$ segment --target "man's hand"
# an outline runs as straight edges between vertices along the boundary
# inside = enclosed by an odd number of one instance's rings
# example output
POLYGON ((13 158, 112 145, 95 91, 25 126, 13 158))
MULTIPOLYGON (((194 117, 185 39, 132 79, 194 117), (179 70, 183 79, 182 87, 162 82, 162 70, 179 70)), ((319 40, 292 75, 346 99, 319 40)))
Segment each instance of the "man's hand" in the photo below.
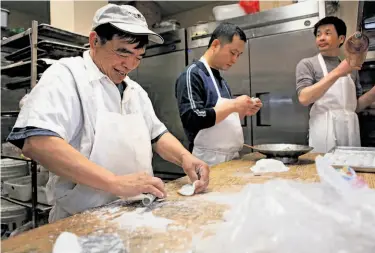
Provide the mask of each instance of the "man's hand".
POLYGON ((359 98, 357 104, 356 112, 360 112, 364 110, 366 108, 370 106, 374 106, 375 102, 375 84, 374 87, 360 97, 359 98))
POLYGON ((252 100, 249 96, 245 95, 241 95, 241 96, 235 98, 234 101, 235 107, 235 111, 239 113, 239 115, 247 115, 254 106, 254 104, 252 100))
POLYGON ((145 193, 150 193, 159 198, 166 198, 166 193, 164 188, 164 184, 161 179, 151 176, 144 172, 139 172, 139 173, 117 176, 114 177, 112 185, 113 187, 112 193, 116 195, 122 197, 133 197, 145 193))
POLYGON ((241 119, 245 117, 246 116, 250 116, 254 115, 259 111, 262 106, 262 103, 260 99, 259 98, 255 98, 253 99, 246 95, 244 95, 237 97, 235 100, 236 105, 236 109, 239 114, 241 119))
POLYGON ((191 154, 189 153, 185 153, 182 158, 182 167, 190 179, 193 184, 195 181, 195 193, 198 193, 204 191, 207 187, 209 183, 209 166, 204 162, 200 160, 191 154))

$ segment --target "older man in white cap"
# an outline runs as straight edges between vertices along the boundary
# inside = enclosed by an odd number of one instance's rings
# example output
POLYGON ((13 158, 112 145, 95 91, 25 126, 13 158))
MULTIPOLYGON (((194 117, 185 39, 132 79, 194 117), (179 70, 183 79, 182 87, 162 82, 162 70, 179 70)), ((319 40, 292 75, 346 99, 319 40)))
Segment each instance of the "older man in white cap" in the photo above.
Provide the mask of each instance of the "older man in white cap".
POLYGON ((48 186, 53 195, 52 208, 49 219, 50 222, 108 203, 120 197, 132 197, 144 193, 150 193, 160 198, 166 197, 166 193, 162 182, 159 178, 153 177, 152 162, 152 147, 163 158, 182 167, 192 181, 196 181, 196 192, 202 191, 208 186, 209 172, 207 164, 191 155, 157 118, 147 94, 138 83, 131 80, 127 74, 138 66, 145 52, 145 46, 150 42, 163 43, 162 37, 148 29, 145 18, 136 8, 126 5, 108 4, 97 11, 93 20, 93 28, 89 35, 90 50, 83 53, 83 57, 65 58, 60 60, 45 71, 38 84, 31 92, 22 108, 16 123, 7 140, 21 148, 25 155, 37 161, 50 170, 51 174, 48 186))

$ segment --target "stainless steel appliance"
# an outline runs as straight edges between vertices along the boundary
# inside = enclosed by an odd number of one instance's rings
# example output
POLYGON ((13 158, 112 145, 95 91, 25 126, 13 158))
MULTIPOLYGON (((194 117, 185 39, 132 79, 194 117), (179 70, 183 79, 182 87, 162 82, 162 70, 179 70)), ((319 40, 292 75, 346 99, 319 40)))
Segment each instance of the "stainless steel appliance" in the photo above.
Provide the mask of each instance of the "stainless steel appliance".
MULTIPOLYGON (((147 47, 146 54, 139 67, 134 71, 129 74, 129 77, 138 82, 147 92, 153 105, 155 112, 158 117, 166 126, 171 133, 187 148, 188 146, 188 141, 183 130, 175 97, 175 83, 178 76, 186 66, 185 35, 185 29, 167 31, 161 34, 165 41, 163 45, 152 44, 147 47)), ((162 159, 160 156, 154 153, 153 163, 154 173, 162 178, 166 180, 173 179, 184 175, 183 170, 179 167, 162 159)))
MULTIPOLYGON (((375 147, 375 102, 373 104, 360 113, 358 114, 359 118, 361 137, 361 145, 364 147, 375 147)), ((361 70, 359 71, 360 81, 363 91, 363 92, 367 92, 375 86, 375 51, 368 51, 366 60, 362 66, 361 70)))
MULTIPOLYGON (((235 96, 244 94, 260 98, 264 105, 256 116, 249 117, 242 123, 245 137, 245 143, 251 144, 274 143, 283 143, 308 144, 308 108, 301 106, 296 95, 295 72, 296 65, 301 59, 314 56, 317 52, 314 41, 312 28, 319 19, 319 10, 318 2, 308 1, 263 12, 231 19, 226 21, 236 24, 244 30, 248 39, 243 56, 238 61, 229 71, 223 72, 223 76, 228 82, 235 96)), ((213 22, 192 27, 187 29, 188 62, 199 59, 206 49, 211 35, 219 22, 213 22)))
POLYGON ((262 154, 266 155, 267 158, 275 159, 281 161, 285 164, 293 164, 298 163, 298 160, 299 156, 303 155, 311 151, 313 148, 308 146, 292 144, 259 144, 261 145, 256 145, 252 147, 254 150, 262 154))
MULTIPOLYGON (((375 2, 367 1, 359 1, 358 5, 357 29, 362 31, 368 36, 370 40, 369 49, 366 59, 359 73, 361 85, 364 93, 368 91, 375 86, 375 7, 375 2)), ((361 145, 364 147, 375 147, 375 102, 373 104, 360 113, 358 114, 359 118, 361 137, 361 145)))
MULTIPOLYGON (((315 40, 311 29, 302 29, 302 30, 283 33, 279 33, 258 38, 250 39, 250 66, 252 96, 260 98, 263 102, 264 106, 254 118, 253 123, 253 144, 272 143, 284 143, 307 144, 308 124, 309 115, 308 108, 303 106, 299 103, 296 88, 295 70, 298 63, 302 58, 311 57, 317 53, 314 42, 315 40)), ((305 20, 300 20, 302 27, 305 20)), ((309 20, 313 24, 317 23, 309 20)), ((275 29, 275 32, 280 31, 275 29)))

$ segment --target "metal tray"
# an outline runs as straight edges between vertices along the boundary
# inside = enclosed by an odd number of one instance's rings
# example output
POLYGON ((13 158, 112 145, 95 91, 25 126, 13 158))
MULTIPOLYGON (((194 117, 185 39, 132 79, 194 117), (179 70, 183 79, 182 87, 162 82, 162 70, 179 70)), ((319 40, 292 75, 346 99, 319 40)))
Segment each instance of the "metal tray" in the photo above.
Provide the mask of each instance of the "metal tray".
MULTIPOLYGON (((333 154, 339 152, 351 154, 356 153, 374 153, 375 155, 375 148, 373 147, 352 147, 338 146, 328 152, 333 154)), ((375 166, 358 166, 346 165, 336 164, 332 164, 333 167, 337 168, 341 168, 345 166, 348 166, 355 170, 356 172, 375 173, 375 166)))
POLYGON ((270 158, 282 161, 285 164, 294 164, 298 162, 298 157, 307 153, 311 151, 313 148, 308 146, 293 144, 263 144, 259 145, 253 145, 252 149, 264 155, 268 158, 270 158))
MULTIPOLYGON (((76 45, 83 45, 88 43, 88 38, 89 37, 74 33, 54 27, 47 24, 39 24, 38 27, 38 41, 45 40, 49 40, 53 39, 57 41, 65 42, 69 42, 76 45)), ((30 40, 31 30, 30 28, 24 32, 20 33, 1 41, 1 46, 4 47, 14 48, 21 49, 30 46, 30 40)))
MULTIPOLYGON (((47 56, 52 59, 58 59, 63 57, 67 57, 80 56, 87 49, 83 47, 54 41, 45 40, 37 43, 38 53, 38 58, 47 56)), ((11 61, 29 60, 31 57, 31 47, 29 46, 16 51, 9 55, 5 56, 5 59, 11 61)))
MULTIPOLYGON (((1 68, 1 73, 2 75, 6 75, 10 77, 30 77, 31 75, 31 61, 24 61, 26 62, 21 61, 10 65, 4 66, 6 67, 1 68)), ((55 62, 55 60, 49 59, 38 59, 37 62, 37 70, 38 74, 42 73, 43 72, 51 65, 55 62)))
MULTIPOLYGON (((23 89, 31 88, 31 77, 23 77, 21 78, 17 78, 8 82, 7 82, 4 84, 6 88, 10 90, 23 89)), ((38 74, 37 78, 37 82, 38 82, 42 75, 43 74, 38 74)))
POLYGON ((335 152, 336 150, 343 151, 352 151, 369 152, 375 152, 375 147, 352 147, 342 146, 338 146, 329 151, 329 153, 335 152))
POLYGON ((263 144, 259 145, 254 145, 253 148, 254 150, 258 151, 258 152, 268 156, 283 157, 283 156, 288 157, 288 156, 293 157, 297 157, 307 153, 311 151, 313 148, 308 146, 292 144, 263 144))

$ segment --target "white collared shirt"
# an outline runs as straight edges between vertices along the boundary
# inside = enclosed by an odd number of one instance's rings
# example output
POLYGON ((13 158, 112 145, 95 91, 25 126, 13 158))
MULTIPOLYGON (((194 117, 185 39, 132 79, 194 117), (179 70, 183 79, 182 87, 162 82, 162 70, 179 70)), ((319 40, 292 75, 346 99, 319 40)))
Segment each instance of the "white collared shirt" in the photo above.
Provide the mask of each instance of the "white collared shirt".
MULTIPOLYGON (((74 78, 67 68, 56 62, 44 72, 37 85, 32 90, 22 108, 14 128, 34 127, 49 130, 56 133, 75 148, 78 149, 82 134, 83 120, 81 103, 77 92, 74 78)), ((124 110, 131 114, 132 108, 140 108, 150 133, 151 140, 154 140, 167 131, 166 127, 156 116, 150 100, 144 89, 139 84, 126 78, 130 82, 124 92, 124 98, 129 89, 134 89, 130 96, 138 96, 138 99, 133 99, 142 105, 132 105, 132 98, 125 105, 124 110)), ((93 61, 88 50, 83 55, 84 63, 90 83, 99 82, 101 85, 105 107, 109 112, 121 113, 121 98, 120 93, 116 85, 105 75, 99 70, 93 61)))

